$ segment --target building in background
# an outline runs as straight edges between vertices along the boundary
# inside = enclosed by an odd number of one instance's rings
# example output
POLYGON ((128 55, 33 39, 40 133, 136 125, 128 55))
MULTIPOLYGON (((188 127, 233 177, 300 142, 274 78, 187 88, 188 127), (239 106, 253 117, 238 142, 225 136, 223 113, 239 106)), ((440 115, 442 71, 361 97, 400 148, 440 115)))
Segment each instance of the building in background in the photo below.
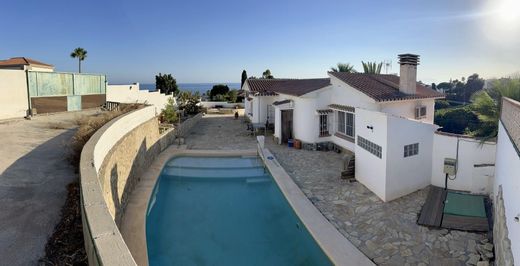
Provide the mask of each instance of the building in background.
POLYGON ((36 71, 49 72, 53 72, 54 70, 54 66, 49 64, 43 63, 39 61, 30 58, 22 57, 15 57, 5 60, 0 60, 0 69, 23 70, 36 71))
POLYGON ((16 57, 9 59, 0 61, 0 104, 0 119, 4 119, 22 117, 33 114, 69 111, 75 111, 90 108, 100 107, 105 104, 106 98, 106 75, 94 74, 74 73, 54 72, 54 66, 31 59, 23 57, 16 57))

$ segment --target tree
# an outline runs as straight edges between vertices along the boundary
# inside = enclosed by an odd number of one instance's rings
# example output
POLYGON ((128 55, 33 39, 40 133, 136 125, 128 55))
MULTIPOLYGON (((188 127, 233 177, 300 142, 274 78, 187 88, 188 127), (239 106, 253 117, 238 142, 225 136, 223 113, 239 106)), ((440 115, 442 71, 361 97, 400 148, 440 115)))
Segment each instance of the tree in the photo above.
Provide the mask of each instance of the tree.
POLYGON ((382 62, 378 63, 374 62, 363 62, 362 60, 363 70, 364 68, 364 73, 369 74, 380 74, 383 63, 382 62))
POLYGON ((262 78, 265 79, 274 79, 274 76, 272 75, 270 70, 268 69, 266 69, 262 74, 262 78))
POLYGON ((435 114, 434 123, 442 127, 441 131, 446 132, 457 134, 463 134, 467 133, 476 127, 478 127, 479 122, 477 116, 467 107, 458 107, 456 108, 444 109, 436 111, 435 114))
POLYGON ((159 74, 155 76, 156 84, 156 90, 158 90, 162 93, 167 94, 177 94, 179 91, 176 81, 176 79, 170 74, 166 74, 162 75, 160 72, 159 74))
POLYGON ((234 103, 236 103, 238 98, 238 91, 236 90, 230 90, 228 93, 228 101, 234 103))
POLYGON ((161 114, 161 120, 164 122, 171 124, 177 122, 178 118, 178 114, 174 103, 173 98, 169 97, 167 103, 165 107, 162 111, 161 114))
POLYGON ((331 67, 331 71, 334 72, 341 72, 352 73, 356 73, 356 71, 354 68, 354 66, 348 63, 338 63, 337 66, 337 68, 333 67, 331 67))
POLYGON ((79 47, 75 49, 74 49, 72 53, 69 55, 73 58, 78 58, 78 72, 81 73, 81 61, 85 60, 85 59, 87 56, 87 51, 84 49, 80 47, 79 47))
POLYGON ((218 85, 214 85, 210 92, 210 95, 211 99, 217 98, 215 97, 218 95, 227 95, 227 94, 230 90, 228 86, 223 84, 216 84, 218 85))
POLYGON ((498 132, 498 123, 500 115, 501 103, 502 97, 507 97, 515 100, 520 101, 520 78, 515 79, 504 79, 493 82, 489 90, 483 90, 476 93, 472 96, 472 103, 470 107, 474 114, 476 114, 480 122, 479 127, 471 131, 470 134, 476 137, 480 137, 484 140, 492 139, 496 137, 498 132))
POLYGON ((247 79, 247 74, 246 70, 244 70, 242 71, 241 80, 241 88, 242 88, 244 84, 247 79))
POLYGON ((191 91, 182 91, 181 93, 180 91, 178 98, 179 106, 179 110, 183 110, 188 114, 196 114, 200 112, 201 108, 199 105, 200 101, 200 96, 199 92, 192 93, 191 91))

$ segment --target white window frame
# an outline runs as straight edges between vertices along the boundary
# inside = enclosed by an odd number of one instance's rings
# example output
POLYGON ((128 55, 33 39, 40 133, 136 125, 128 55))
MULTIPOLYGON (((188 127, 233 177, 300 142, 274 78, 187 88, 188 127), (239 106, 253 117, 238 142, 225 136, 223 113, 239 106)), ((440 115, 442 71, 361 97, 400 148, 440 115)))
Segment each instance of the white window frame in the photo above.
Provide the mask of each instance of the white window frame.
POLYGON ((347 136, 353 138, 355 137, 355 113, 346 111, 342 111, 338 110, 336 112, 336 132, 345 136, 347 136), (340 116, 343 116, 343 119, 340 118, 340 116), (349 122, 349 119, 351 123, 347 123, 349 122), (344 119, 343 123, 341 120, 343 120, 344 119), (350 132, 351 134, 348 133, 350 132))

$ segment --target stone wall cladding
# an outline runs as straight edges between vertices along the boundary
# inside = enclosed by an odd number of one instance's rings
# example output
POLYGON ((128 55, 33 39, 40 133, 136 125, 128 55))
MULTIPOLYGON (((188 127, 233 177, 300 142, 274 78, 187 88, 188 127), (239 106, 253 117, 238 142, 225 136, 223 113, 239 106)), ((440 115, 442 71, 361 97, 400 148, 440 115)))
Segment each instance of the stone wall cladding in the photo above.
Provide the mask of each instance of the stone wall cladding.
POLYGON ((494 219, 493 234, 495 253, 495 261, 496 265, 513 266, 514 262, 513 255, 511 249, 511 243, 508 237, 508 230, 506 222, 505 212, 505 208, 502 193, 502 186, 500 185, 495 199, 494 206, 494 219))
POLYGON ((516 148, 518 153, 520 150, 520 102, 518 102, 508 98, 503 98, 502 102, 501 119, 502 122, 507 131, 507 132, 516 148))
POLYGON ((157 145, 159 137, 158 121, 156 117, 147 122, 143 123, 125 136, 113 147, 105 158, 101 167, 98 175, 104 198, 110 213, 119 227, 126 205, 128 196, 138 181, 138 178, 142 173, 151 163, 160 152, 160 145, 157 145))
POLYGON ((118 126, 115 122, 125 116, 138 114, 141 110, 146 111, 141 109, 117 118, 111 121, 95 133, 83 149, 80 164, 81 188, 81 206, 83 230, 89 265, 137 265, 124 241, 118 228, 124 215, 124 211, 129 196, 139 180, 140 175, 146 170, 162 151, 175 142, 177 136, 183 136, 202 118, 201 113, 185 121, 178 127, 165 132, 161 135, 159 131, 159 123, 156 117, 142 123, 130 130, 113 145, 104 157, 98 172, 94 163, 94 151, 98 141, 110 126, 118 126))

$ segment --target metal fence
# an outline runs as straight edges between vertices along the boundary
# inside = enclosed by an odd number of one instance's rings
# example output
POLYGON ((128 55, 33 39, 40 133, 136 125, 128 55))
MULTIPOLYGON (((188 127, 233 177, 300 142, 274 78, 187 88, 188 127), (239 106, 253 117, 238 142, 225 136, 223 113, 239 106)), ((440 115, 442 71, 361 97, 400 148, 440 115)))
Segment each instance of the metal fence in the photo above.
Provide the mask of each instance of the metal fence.
POLYGON ((62 73, 58 72, 44 72, 30 71, 28 74, 29 97, 54 96, 65 96, 82 95, 101 94, 105 94, 106 90, 106 75, 90 74, 62 73))

